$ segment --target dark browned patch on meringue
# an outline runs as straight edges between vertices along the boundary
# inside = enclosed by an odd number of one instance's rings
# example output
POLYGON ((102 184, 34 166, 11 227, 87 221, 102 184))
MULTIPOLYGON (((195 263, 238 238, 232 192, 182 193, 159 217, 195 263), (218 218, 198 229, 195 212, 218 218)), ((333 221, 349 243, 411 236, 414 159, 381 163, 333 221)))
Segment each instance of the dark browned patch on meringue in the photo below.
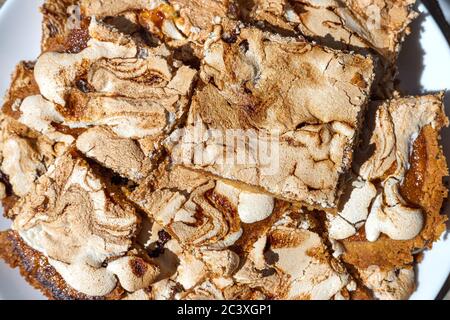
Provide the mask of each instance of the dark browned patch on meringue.
POLYGON ((142 258, 137 257, 132 259, 129 262, 130 267, 134 275, 135 275, 138 277, 143 277, 147 271, 148 269, 148 267, 146 263, 142 258))
POLYGON ((80 29, 75 29, 71 30, 67 37, 65 45, 65 52, 69 53, 74 54, 78 53, 85 49, 90 38, 89 32, 87 28, 78 28, 80 29))

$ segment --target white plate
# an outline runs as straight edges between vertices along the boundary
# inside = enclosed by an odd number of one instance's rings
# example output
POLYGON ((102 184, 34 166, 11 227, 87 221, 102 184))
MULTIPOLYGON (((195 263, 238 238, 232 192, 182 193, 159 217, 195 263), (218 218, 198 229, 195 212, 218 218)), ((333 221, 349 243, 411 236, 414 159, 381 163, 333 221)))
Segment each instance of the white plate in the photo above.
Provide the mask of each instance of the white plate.
MULTIPOLYGON (((406 93, 415 94, 445 90, 450 87, 450 49, 436 24, 431 17, 424 13, 418 22, 413 23, 413 32, 407 40, 401 54, 400 69, 401 87, 406 93)), ((1 45, 0 56, 0 94, 4 93, 9 84, 10 74, 19 60, 32 60, 38 56, 41 30, 40 23, 41 19, 38 9, 43 0, 34 1, 7 0, 6 4, 0 11, 0 41, 1 45)), ((411 299, 432 299, 436 297, 450 272, 450 238, 445 236, 433 246, 433 250, 426 252, 424 261, 418 266, 418 287, 411 299)), ((30 287, 19 275, 18 270, 12 270, 0 261, 0 299, 43 299, 42 295, 30 287)), ((445 130, 443 134, 444 143, 447 156, 450 160, 450 130, 445 130)), ((9 223, 4 219, 0 217, 0 230, 8 229, 9 223)), ((426 12, 425 8, 420 4, 419 11, 426 12)))

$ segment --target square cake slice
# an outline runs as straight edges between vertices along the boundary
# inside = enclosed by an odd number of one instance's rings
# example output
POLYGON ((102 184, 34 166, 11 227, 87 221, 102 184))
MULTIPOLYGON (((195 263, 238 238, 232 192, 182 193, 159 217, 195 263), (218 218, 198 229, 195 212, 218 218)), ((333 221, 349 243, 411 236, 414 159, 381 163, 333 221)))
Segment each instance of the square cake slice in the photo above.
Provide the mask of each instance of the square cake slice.
POLYGON ((147 236, 145 238, 145 228, 138 239, 161 264, 176 266, 162 269, 174 271, 164 281, 155 284, 152 289, 129 297, 129 299, 156 298, 162 294, 163 288, 170 289, 175 282, 181 285, 181 291, 169 290, 169 296, 178 299, 353 299, 360 293, 360 289, 339 260, 334 257, 319 234, 314 231, 319 225, 312 215, 308 215, 296 206, 265 194, 239 188, 210 176, 168 163, 162 163, 159 169, 134 191, 131 197, 149 216, 147 236))
POLYGON ((45 174, 48 168, 54 161, 56 157, 62 154, 67 146, 63 144, 56 143, 37 132, 28 128, 14 119, 3 114, 0 118, 0 154, 1 196, 4 212, 7 217, 9 210, 19 198, 25 196, 32 188, 34 183, 41 175, 45 174))
POLYGON ((289 30, 297 30, 306 36, 314 39, 325 45, 335 48, 360 49, 368 48, 372 49, 391 63, 395 62, 402 40, 409 31, 408 26, 416 15, 412 8, 416 0, 343 0, 328 0, 324 1, 304 0, 256 0, 250 16, 256 20, 265 21, 272 25, 289 30))
POLYGON ((2 243, 6 247, 1 250, 2 257, 13 266, 19 266, 26 279, 43 291, 50 298, 62 298, 93 299, 118 298, 124 291, 133 292, 146 288, 156 281, 160 273, 160 269, 146 254, 135 247, 134 240, 140 227, 141 219, 138 210, 112 181, 107 172, 95 163, 89 163, 78 151, 71 149, 56 160, 46 173, 38 179, 32 190, 11 209, 11 215, 14 219, 11 231, 0 236, 2 243))
MULTIPOLYGON (((375 103, 371 106, 365 129, 361 146, 357 149, 353 167, 355 174, 343 197, 337 214, 327 213, 326 225, 331 239, 340 241, 344 247, 343 260, 357 269, 369 287, 375 284, 383 278, 392 279, 398 276, 405 283, 405 287, 412 288, 410 282, 414 283, 414 273, 411 269, 423 250, 432 246, 446 229, 447 216, 442 214, 441 210, 448 191, 444 184, 443 178, 448 176, 447 164, 440 143, 440 132, 443 127, 448 126, 448 120, 444 112, 443 95, 429 95, 426 96, 397 98, 389 101, 375 103)), ((385 289, 377 293, 379 298, 398 298, 393 290, 389 296, 389 286, 385 283, 385 289)), ((407 291, 411 294, 412 289, 407 291)))
POLYGON ((57 142, 71 140, 76 140, 76 147, 88 157, 93 159, 127 179, 137 182, 147 175, 161 150, 161 143, 178 125, 187 112, 192 89, 195 82, 197 71, 174 59, 171 52, 164 46, 149 47, 120 32, 114 28, 93 19, 84 31, 88 36, 68 51, 47 51, 40 56, 35 64, 33 78, 39 92, 23 98, 15 107, 17 120, 30 128, 57 142))
POLYGON ((207 1, 199 0, 156 0, 152 1, 142 0, 125 0, 121 1, 109 0, 81 0, 80 3, 82 13, 86 16, 94 16, 100 19, 122 15, 135 23, 141 26, 154 37, 156 37, 163 41, 171 47, 178 47, 188 44, 193 46, 194 50, 199 49, 207 38, 209 34, 213 29, 214 25, 221 24, 231 30, 236 25, 239 14, 238 7, 235 0, 211 0, 207 1))
POLYGON ((73 31, 81 28, 81 15, 77 0, 46 0, 41 8, 41 12, 43 17, 42 22, 42 31, 41 48, 43 52, 63 49, 66 44, 68 35, 73 31))
POLYGON ((187 124, 184 129, 174 133, 169 144, 175 162, 216 175, 236 183, 242 183, 280 198, 319 208, 334 208, 339 195, 340 181, 350 166, 354 147, 373 78, 373 66, 371 58, 336 51, 292 38, 285 38, 251 28, 243 29, 232 44, 223 40, 220 33, 212 34, 205 46, 205 55, 201 69, 202 84, 198 86, 192 101, 187 124))

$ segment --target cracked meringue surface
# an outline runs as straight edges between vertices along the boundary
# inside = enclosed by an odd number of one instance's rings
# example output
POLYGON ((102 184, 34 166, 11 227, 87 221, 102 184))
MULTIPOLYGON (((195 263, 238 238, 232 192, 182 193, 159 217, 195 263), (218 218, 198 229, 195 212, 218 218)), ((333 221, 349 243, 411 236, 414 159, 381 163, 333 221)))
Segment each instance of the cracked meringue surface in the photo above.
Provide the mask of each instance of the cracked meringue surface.
MULTIPOLYGON (((167 169, 162 168, 158 176, 152 176, 132 194, 131 198, 146 211, 149 216, 159 227, 153 230, 163 228, 172 236, 164 248, 178 256, 179 264, 171 279, 180 284, 183 290, 174 297, 182 299, 229 299, 250 290, 261 298, 292 299, 330 299, 340 297, 351 298, 347 287, 355 291, 351 284, 353 279, 337 259, 333 258, 319 234, 309 230, 314 223, 300 210, 293 208, 286 202, 272 199, 269 206, 267 196, 242 190, 228 182, 213 179, 205 175, 179 166, 167 169), (243 200, 243 193, 245 201, 252 200, 254 207, 271 211, 270 216, 266 213, 261 214, 255 222, 242 221, 242 209, 239 205, 243 200)), ((169 253, 165 251, 157 259, 164 260, 169 253)))
POLYGON ((229 31, 231 36, 236 25, 239 14, 239 9, 235 0, 213 0, 209 1, 195 0, 141 0, 137 1, 129 0, 118 1, 104 0, 82 0, 80 3, 82 13, 87 16, 94 16, 102 18, 121 15, 130 19, 140 25, 153 36, 162 40, 170 46, 175 48, 187 45, 194 49, 197 55, 201 54, 201 46, 207 39, 214 26, 220 24, 226 27, 229 31))
POLYGON ((414 268, 422 253, 444 232, 446 219, 440 212, 447 190, 441 181, 448 173, 438 133, 448 122, 443 110, 442 94, 406 98, 389 90, 400 45, 415 14, 410 9, 414 1, 360 0, 333 1, 257 0, 253 2, 225 0, 119 0, 46 0, 43 9, 42 53, 35 62, 20 62, 15 71, 0 116, 0 194, 7 218, 12 219, 12 229, 0 233, 0 256, 13 267, 19 267, 27 281, 51 299, 176 300, 221 299, 301 299, 306 300, 407 299, 415 289, 414 268), (384 87, 388 100, 368 103, 384 87), (223 135, 232 132, 233 142, 223 135))
POLYGON ((28 96, 22 100, 17 108, 20 122, 37 131, 55 142, 63 142, 69 145, 75 140, 78 149, 86 155, 125 178, 138 182, 146 176, 151 168, 151 157, 156 156, 161 150, 160 143, 176 126, 187 110, 192 87, 197 71, 183 65, 173 59, 170 52, 163 46, 152 48, 141 46, 131 38, 104 24, 93 19, 88 28, 89 39, 78 53, 47 51, 38 58, 34 68, 34 78, 39 89, 38 94, 28 96))
MULTIPOLYGON (((35 181, 42 175, 46 173, 48 168, 59 155, 60 157, 74 139, 70 137, 64 140, 65 135, 59 135, 60 140, 56 139, 51 139, 43 135, 38 131, 33 129, 20 121, 20 105, 27 99, 29 95, 33 95, 39 90, 33 76, 34 62, 22 62, 17 65, 12 77, 12 82, 4 100, 3 108, 3 112, 0 118, 0 158, 1 162, 0 166, 1 178, 2 199, 5 215, 8 215, 9 210, 16 202, 21 197, 25 196, 32 188, 35 181)), ((37 124, 42 127, 42 122, 37 124)))
POLYGON ((220 34, 214 34, 205 45, 205 55, 201 69, 201 77, 205 84, 196 93, 193 99, 186 127, 173 135, 172 157, 178 162, 193 168, 203 170, 226 179, 251 185, 260 188, 277 197, 320 208, 335 208, 340 186, 340 179, 350 166, 353 146, 373 78, 373 66, 370 58, 342 53, 291 38, 284 38, 252 28, 241 30, 235 43, 229 44, 220 38, 220 34), (252 143, 265 144, 276 157, 279 153, 279 165, 274 169, 259 153, 263 146, 253 146, 251 141, 233 146, 234 141, 226 136, 231 130, 252 131, 257 141, 252 143), (237 159, 239 152, 253 160, 242 164, 224 162, 221 155, 232 152, 237 159), (272 139, 278 139, 274 148, 272 139))
POLYGON ((178 241, 183 245, 218 250, 226 248, 243 241, 249 241, 242 237, 244 230, 242 223, 247 224, 261 222, 262 227, 270 222, 272 215, 277 215, 281 205, 277 205, 275 198, 258 193, 252 193, 244 191, 224 182, 211 179, 204 175, 179 166, 166 170, 167 164, 162 166, 156 176, 151 176, 132 193, 131 198, 141 207, 159 224, 165 228, 178 241), (254 212, 250 223, 247 218, 247 208, 242 206, 250 200, 259 211, 254 212), (246 222, 241 219, 243 215, 246 222))
POLYGON ((274 26, 295 34, 299 33, 312 40, 324 45, 341 50, 349 50, 364 54, 370 53, 376 57, 377 76, 375 80, 372 95, 378 99, 387 99, 395 95, 396 88, 395 79, 398 73, 396 64, 401 45, 406 36, 410 33, 409 25, 418 15, 413 9, 416 0, 403 0, 399 1, 385 0, 333 0, 317 1, 311 0, 255 0, 247 19, 251 21, 262 22, 268 26, 274 26))
POLYGON ((256 0, 251 16, 253 19, 265 21, 273 25, 290 30, 297 30, 306 36, 310 37, 332 47, 347 48, 372 48, 383 57, 389 60, 395 60, 401 42, 408 32, 408 25, 416 15, 412 9, 415 0, 390 1, 382 0, 349 0, 341 1, 329 0, 323 1, 271 0, 256 0))

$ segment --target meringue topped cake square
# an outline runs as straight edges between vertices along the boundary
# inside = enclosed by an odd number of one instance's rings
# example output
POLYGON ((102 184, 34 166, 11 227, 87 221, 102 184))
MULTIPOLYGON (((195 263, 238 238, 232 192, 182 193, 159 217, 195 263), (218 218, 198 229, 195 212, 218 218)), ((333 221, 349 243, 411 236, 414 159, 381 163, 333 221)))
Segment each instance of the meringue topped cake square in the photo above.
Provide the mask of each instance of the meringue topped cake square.
POLYGON ((213 0, 209 1, 197 0, 155 0, 151 1, 145 0, 124 0, 120 1, 112 0, 80 0, 81 13, 87 17, 94 16, 98 18, 107 18, 120 16, 135 24, 140 26, 153 37, 159 39, 171 47, 174 48, 186 45, 191 46, 198 54, 203 44, 208 38, 215 25, 219 24, 224 27, 230 30, 238 24, 237 18, 240 12, 235 0, 213 0))
POLYGON ((439 142, 441 129, 449 124, 444 112, 442 95, 429 95, 426 96, 397 98, 389 101, 372 103, 368 115, 361 145, 356 151, 353 167, 354 177, 347 187, 338 214, 327 213, 325 219, 330 239, 341 243, 343 247, 342 259, 357 270, 363 284, 374 292, 374 296, 379 299, 406 299, 414 288, 414 264, 420 257, 420 253, 437 241, 446 229, 447 216, 441 213, 441 209, 447 195, 447 189, 443 183, 443 178, 449 175, 442 148, 439 142), (379 277, 392 278, 395 273, 401 280, 403 287, 387 282, 383 284, 379 277))
POLYGON ((153 161, 160 154, 162 142, 180 122, 188 110, 190 97, 197 71, 174 59, 171 52, 164 45, 150 47, 131 36, 122 33, 110 26, 92 19, 85 29, 86 36, 82 43, 78 41, 64 51, 46 51, 38 58, 34 67, 33 81, 37 84, 38 92, 20 100, 16 108, 18 121, 55 141, 75 141, 80 151, 123 177, 135 182, 145 177, 151 169, 153 161))
POLYGON ((174 296, 183 299, 327 299, 349 298, 362 293, 361 289, 343 265, 326 246, 325 242, 315 230, 318 226, 317 221, 297 206, 265 194, 238 188, 226 182, 180 166, 174 166, 169 162, 165 162, 130 196, 148 215, 151 227, 147 233, 155 235, 163 230, 169 234, 168 241, 155 245, 154 240, 140 240, 157 260, 170 264, 170 255, 176 255, 179 261, 178 270, 169 278, 171 282, 181 284, 182 290, 174 296), (273 254, 273 259, 267 258, 273 254))
POLYGON ((353 150, 373 78, 372 60, 363 56, 335 51, 293 38, 286 38, 252 28, 242 29, 234 44, 223 40, 220 33, 213 33, 205 45, 203 59, 200 73, 203 83, 198 85, 191 106, 187 123, 184 129, 171 135, 170 145, 173 160, 192 168, 202 170, 237 183, 243 183, 286 200, 296 201, 315 208, 335 208, 339 194, 340 180, 351 164, 353 150), (265 144, 270 150, 265 154, 258 154, 264 147, 256 144, 265 144), (236 160, 237 154, 242 152, 248 161, 236 160), (244 140, 239 143, 232 139, 244 140))
POLYGON ((403 39, 410 33, 409 24, 419 15, 412 9, 417 0, 327 0, 323 1, 307 0, 255 0, 253 5, 249 7, 250 14, 248 20, 258 23, 262 23, 268 28, 272 27, 296 34, 300 33, 308 39, 331 48, 342 50, 348 50, 364 54, 371 53, 375 58, 376 66, 378 70, 372 95, 379 99, 385 99, 391 97, 396 89, 395 80, 397 73, 397 60, 403 39))
POLYGON ((298 31, 304 35, 329 46, 344 49, 372 49, 390 62, 395 62, 402 40, 408 32, 408 26, 417 14, 413 10, 414 0, 385 0, 381 1, 373 0, 328 0, 324 1, 304 0, 300 1, 294 0, 255 0, 254 5, 251 9, 250 17, 255 20, 265 21, 270 24, 287 30, 298 31))

